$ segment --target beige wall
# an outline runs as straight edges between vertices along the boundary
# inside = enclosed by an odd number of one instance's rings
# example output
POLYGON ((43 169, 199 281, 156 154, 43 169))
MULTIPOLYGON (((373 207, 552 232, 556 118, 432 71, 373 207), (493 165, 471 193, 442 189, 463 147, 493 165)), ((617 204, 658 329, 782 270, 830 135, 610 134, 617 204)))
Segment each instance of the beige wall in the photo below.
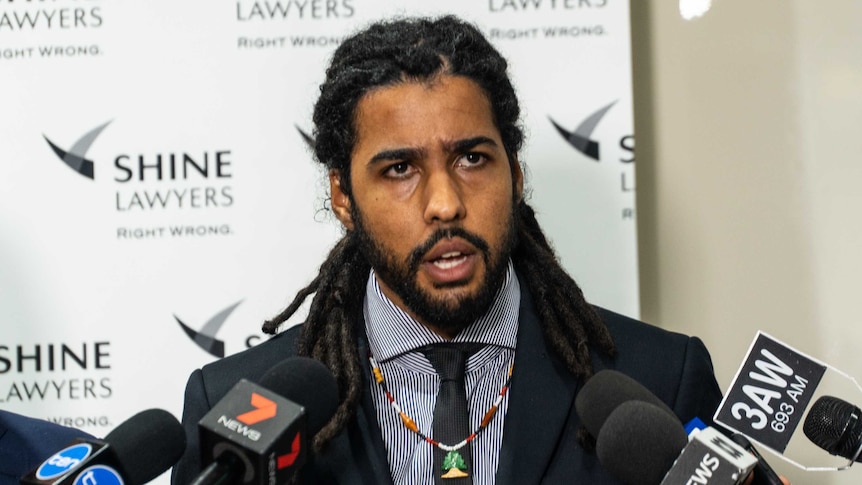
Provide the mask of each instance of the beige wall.
MULTIPOLYGON (((711 349, 720 385, 726 388, 758 328, 862 380, 862 138, 862 3, 858 0, 714 0, 712 9, 699 19, 683 20, 676 0, 632 0, 639 237, 643 319, 667 328, 701 336, 711 349)), ((862 465, 841 474, 805 474, 774 458, 769 461, 796 483, 862 484, 862 465)), ((862 394, 841 397, 862 405, 862 394)))

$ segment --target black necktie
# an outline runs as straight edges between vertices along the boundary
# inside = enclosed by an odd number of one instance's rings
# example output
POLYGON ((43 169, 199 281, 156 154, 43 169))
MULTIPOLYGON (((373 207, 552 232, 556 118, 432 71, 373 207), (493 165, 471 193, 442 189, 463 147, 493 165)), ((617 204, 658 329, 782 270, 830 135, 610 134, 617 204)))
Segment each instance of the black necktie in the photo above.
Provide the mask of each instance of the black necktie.
MULTIPOLYGON (((431 438, 439 442, 450 446, 461 442, 471 434, 466 396, 465 377, 466 361, 469 355, 482 347, 474 344, 438 344, 422 348, 423 352, 437 371, 441 381, 434 412, 431 438)), ((434 448, 434 473, 435 485, 467 485, 472 484, 473 469, 471 452, 469 443, 455 452, 463 459, 463 464, 455 455, 439 448, 434 448), (459 469, 469 475, 461 478, 447 478, 452 475, 460 475, 459 469)))

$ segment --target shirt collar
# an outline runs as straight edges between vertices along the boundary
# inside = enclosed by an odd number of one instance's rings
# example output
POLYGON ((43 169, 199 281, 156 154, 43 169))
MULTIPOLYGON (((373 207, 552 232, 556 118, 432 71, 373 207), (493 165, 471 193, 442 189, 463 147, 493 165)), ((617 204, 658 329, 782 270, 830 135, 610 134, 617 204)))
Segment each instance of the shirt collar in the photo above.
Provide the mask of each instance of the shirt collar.
MULTIPOLYGON (((418 322, 384 295, 378 283, 375 273, 372 268, 367 283, 364 304, 364 314, 369 348, 379 363, 430 344, 448 342, 443 338, 418 322)), ((520 287, 511 261, 509 261, 503 282, 489 310, 482 316, 458 334, 451 342, 473 342, 515 349, 516 344, 520 301, 520 287)))

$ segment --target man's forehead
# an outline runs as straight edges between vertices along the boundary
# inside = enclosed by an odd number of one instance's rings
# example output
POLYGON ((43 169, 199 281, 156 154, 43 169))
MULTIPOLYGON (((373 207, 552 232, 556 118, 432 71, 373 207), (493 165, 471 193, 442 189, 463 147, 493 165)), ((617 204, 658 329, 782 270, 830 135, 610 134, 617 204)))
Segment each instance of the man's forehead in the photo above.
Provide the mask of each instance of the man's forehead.
MULTIPOLYGON (((433 83, 411 81, 380 87, 362 96, 357 104, 354 119, 357 141, 364 135, 396 137, 402 134, 411 138, 424 133, 420 130, 433 130, 435 135, 443 133, 446 143, 454 143, 465 137, 464 131, 479 130, 498 132, 494 119, 490 102, 482 89, 472 80, 460 77, 446 76, 443 80, 433 83)), ((490 133, 475 133, 469 136, 488 135, 490 133)))

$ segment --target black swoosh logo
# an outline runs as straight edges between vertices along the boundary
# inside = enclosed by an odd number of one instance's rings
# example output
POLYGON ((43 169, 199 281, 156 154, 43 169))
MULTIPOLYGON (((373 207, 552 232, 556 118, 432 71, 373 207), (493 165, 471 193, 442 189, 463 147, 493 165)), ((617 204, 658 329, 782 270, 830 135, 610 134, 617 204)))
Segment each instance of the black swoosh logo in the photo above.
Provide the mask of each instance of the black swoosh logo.
POLYGON ((600 161, 600 147, 598 142, 590 138, 595 128, 607 112, 617 102, 616 100, 593 113, 581 122, 573 132, 569 132, 549 116, 549 120, 564 139, 579 152, 597 161, 600 161))
POLYGON ((43 137, 58 157, 68 166, 81 175, 90 179, 94 179, 94 164, 92 160, 86 158, 86 153, 100 133, 112 122, 109 121, 89 131, 75 142, 69 151, 65 151, 54 143, 43 134, 43 137))
POLYGON ((216 357, 221 358, 225 357, 225 349, 224 342, 216 338, 216 334, 231 313, 242 301, 242 300, 224 309, 209 319, 203 326, 200 331, 196 331, 187 325, 174 314, 174 317, 184 331, 195 344, 208 353, 216 357))

